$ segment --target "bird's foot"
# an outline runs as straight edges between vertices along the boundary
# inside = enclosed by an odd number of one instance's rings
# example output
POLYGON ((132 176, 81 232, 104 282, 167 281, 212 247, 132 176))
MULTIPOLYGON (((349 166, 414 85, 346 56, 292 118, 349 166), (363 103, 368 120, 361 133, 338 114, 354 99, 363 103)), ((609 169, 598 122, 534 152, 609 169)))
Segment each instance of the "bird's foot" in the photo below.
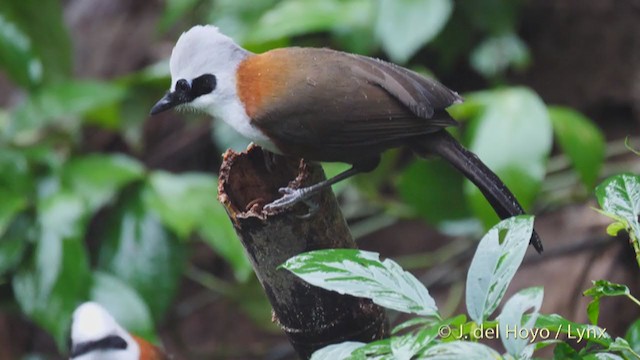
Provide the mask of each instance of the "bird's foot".
POLYGON ((297 216, 302 219, 306 219, 311 217, 316 214, 319 209, 319 204, 310 198, 316 193, 307 188, 294 189, 289 187, 279 188, 279 192, 284 195, 280 198, 264 206, 264 209, 269 211, 292 208, 295 205, 300 202, 304 202, 308 206, 309 210, 307 214, 297 216))

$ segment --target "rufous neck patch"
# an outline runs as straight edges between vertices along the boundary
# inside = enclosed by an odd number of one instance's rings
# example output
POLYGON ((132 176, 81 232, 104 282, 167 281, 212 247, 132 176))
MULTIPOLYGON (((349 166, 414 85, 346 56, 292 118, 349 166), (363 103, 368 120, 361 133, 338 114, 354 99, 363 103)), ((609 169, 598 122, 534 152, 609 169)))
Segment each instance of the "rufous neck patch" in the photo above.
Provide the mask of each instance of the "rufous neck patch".
POLYGON ((144 340, 136 336, 132 336, 138 345, 140 349, 140 360, 168 360, 167 356, 155 346, 144 340))
POLYGON ((288 65, 292 62, 287 58, 285 49, 276 49, 263 54, 250 56, 241 62, 237 70, 237 94, 244 106, 248 116, 252 119, 254 119, 264 112, 268 106, 270 101, 279 97, 286 89, 288 77, 291 73, 291 69, 288 65))

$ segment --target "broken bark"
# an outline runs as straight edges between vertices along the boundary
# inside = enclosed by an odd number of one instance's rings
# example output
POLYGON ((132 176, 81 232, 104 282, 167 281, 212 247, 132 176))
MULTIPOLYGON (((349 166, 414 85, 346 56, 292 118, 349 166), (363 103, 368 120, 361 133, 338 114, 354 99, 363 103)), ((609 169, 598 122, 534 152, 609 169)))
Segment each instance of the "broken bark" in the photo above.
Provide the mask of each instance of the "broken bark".
POLYGON ((272 160, 269 171, 265 163, 265 155, 262 149, 252 145, 244 153, 237 153, 230 150, 225 153, 219 180, 219 199, 224 205, 273 308, 275 318, 301 358, 309 358, 314 351, 328 345, 345 341, 356 341, 369 342, 386 336, 388 322, 384 310, 369 300, 331 292, 308 284, 287 271, 278 267, 291 257, 308 251, 327 248, 356 248, 355 244, 333 194, 330 190, 323 191, 317 200, 321 207, 315 215, 307 219, 299 218, 308 211, 306 204, 298 204, 293 209, 276 212, 266 212, 262 207, 280 196, 278 189, 288 184, 297 187, 311 185, 326 178, 320 165, 277 156, 272 160))

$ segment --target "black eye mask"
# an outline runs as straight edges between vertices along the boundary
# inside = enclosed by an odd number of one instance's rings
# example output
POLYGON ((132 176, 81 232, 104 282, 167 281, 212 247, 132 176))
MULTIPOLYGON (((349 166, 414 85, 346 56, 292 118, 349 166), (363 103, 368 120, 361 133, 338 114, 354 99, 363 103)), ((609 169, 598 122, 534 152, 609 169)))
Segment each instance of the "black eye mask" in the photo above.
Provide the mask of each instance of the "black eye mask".
POLYGON ((211 74, 205 74, 193 79, 191 86, 191 94, 194 99, 198 97, 212 92, 216 88, 217 82, 215 75, 211 74))
POLYGON ((79 357, 90 352, 97 351, 122 350, 127 349, 128 345, 126 341, 122 337, 115 335, 111 335, 106 337, 99 340, 83 342, 76 344, 72 347, 70 357, 71 359, 79 357))
POLYGON ((217 84, 217 80, 214 74, 204 74, 192 80, 191 84, 185 79, 181 79, 177 81, 173 92, 169 92, 161 99, 157 102, 151 110, 152 115, 168 110, 182 104, 188 103, 203 95, 209 94, 215 90, 217 84))
POLYGON ((209 74, 204 74, 194 79, 190 85, 184 78, 177 81, 173 95, 179 103, 188 103, 203 95, 209 94, 216 88, 217 82, 215 75, 209 74))

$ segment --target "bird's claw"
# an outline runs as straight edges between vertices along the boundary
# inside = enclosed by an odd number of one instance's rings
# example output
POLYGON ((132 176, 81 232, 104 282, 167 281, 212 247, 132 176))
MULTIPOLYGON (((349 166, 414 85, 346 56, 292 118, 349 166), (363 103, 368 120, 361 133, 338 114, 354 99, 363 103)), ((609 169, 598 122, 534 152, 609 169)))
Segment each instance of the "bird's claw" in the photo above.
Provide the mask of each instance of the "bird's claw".
POLYGON ((312 217, 317 213, 320 208, 319 204, 311 199, 307 199, 302 201, 308 206, 308 211, 306 214, 302 215, 298 215, 296 216, 300 219, 308 219, 312 217))
POLYGON ((299 189, 295 189, 288 187, 283 187, 278 189, 279 193, 286 196, 290 195, 291 196, 301 197, 303 196, 303 192, 299 189))
POLYGON ((304 202, 309 208, 309 212, 303 215, 297 216, 302 219, 307 219, 313 216, 319 210, 319 205, 310 199, 311 194, 303 189, 295 189, 288 187, 279 188, 279 193, 283 195, 282 197, 264 206, 265 210, 269 211, 292 208, 295 205, 300 202, 304 202))
POLYGON ((272 210, 287 209, 293 207, 294 205, 302 200, 302 195, 298 189, 293 189, 288 187, 284 187, 279 189, 279 193, 283 195, 282 197, 264 206, 264 210, 272 210))

